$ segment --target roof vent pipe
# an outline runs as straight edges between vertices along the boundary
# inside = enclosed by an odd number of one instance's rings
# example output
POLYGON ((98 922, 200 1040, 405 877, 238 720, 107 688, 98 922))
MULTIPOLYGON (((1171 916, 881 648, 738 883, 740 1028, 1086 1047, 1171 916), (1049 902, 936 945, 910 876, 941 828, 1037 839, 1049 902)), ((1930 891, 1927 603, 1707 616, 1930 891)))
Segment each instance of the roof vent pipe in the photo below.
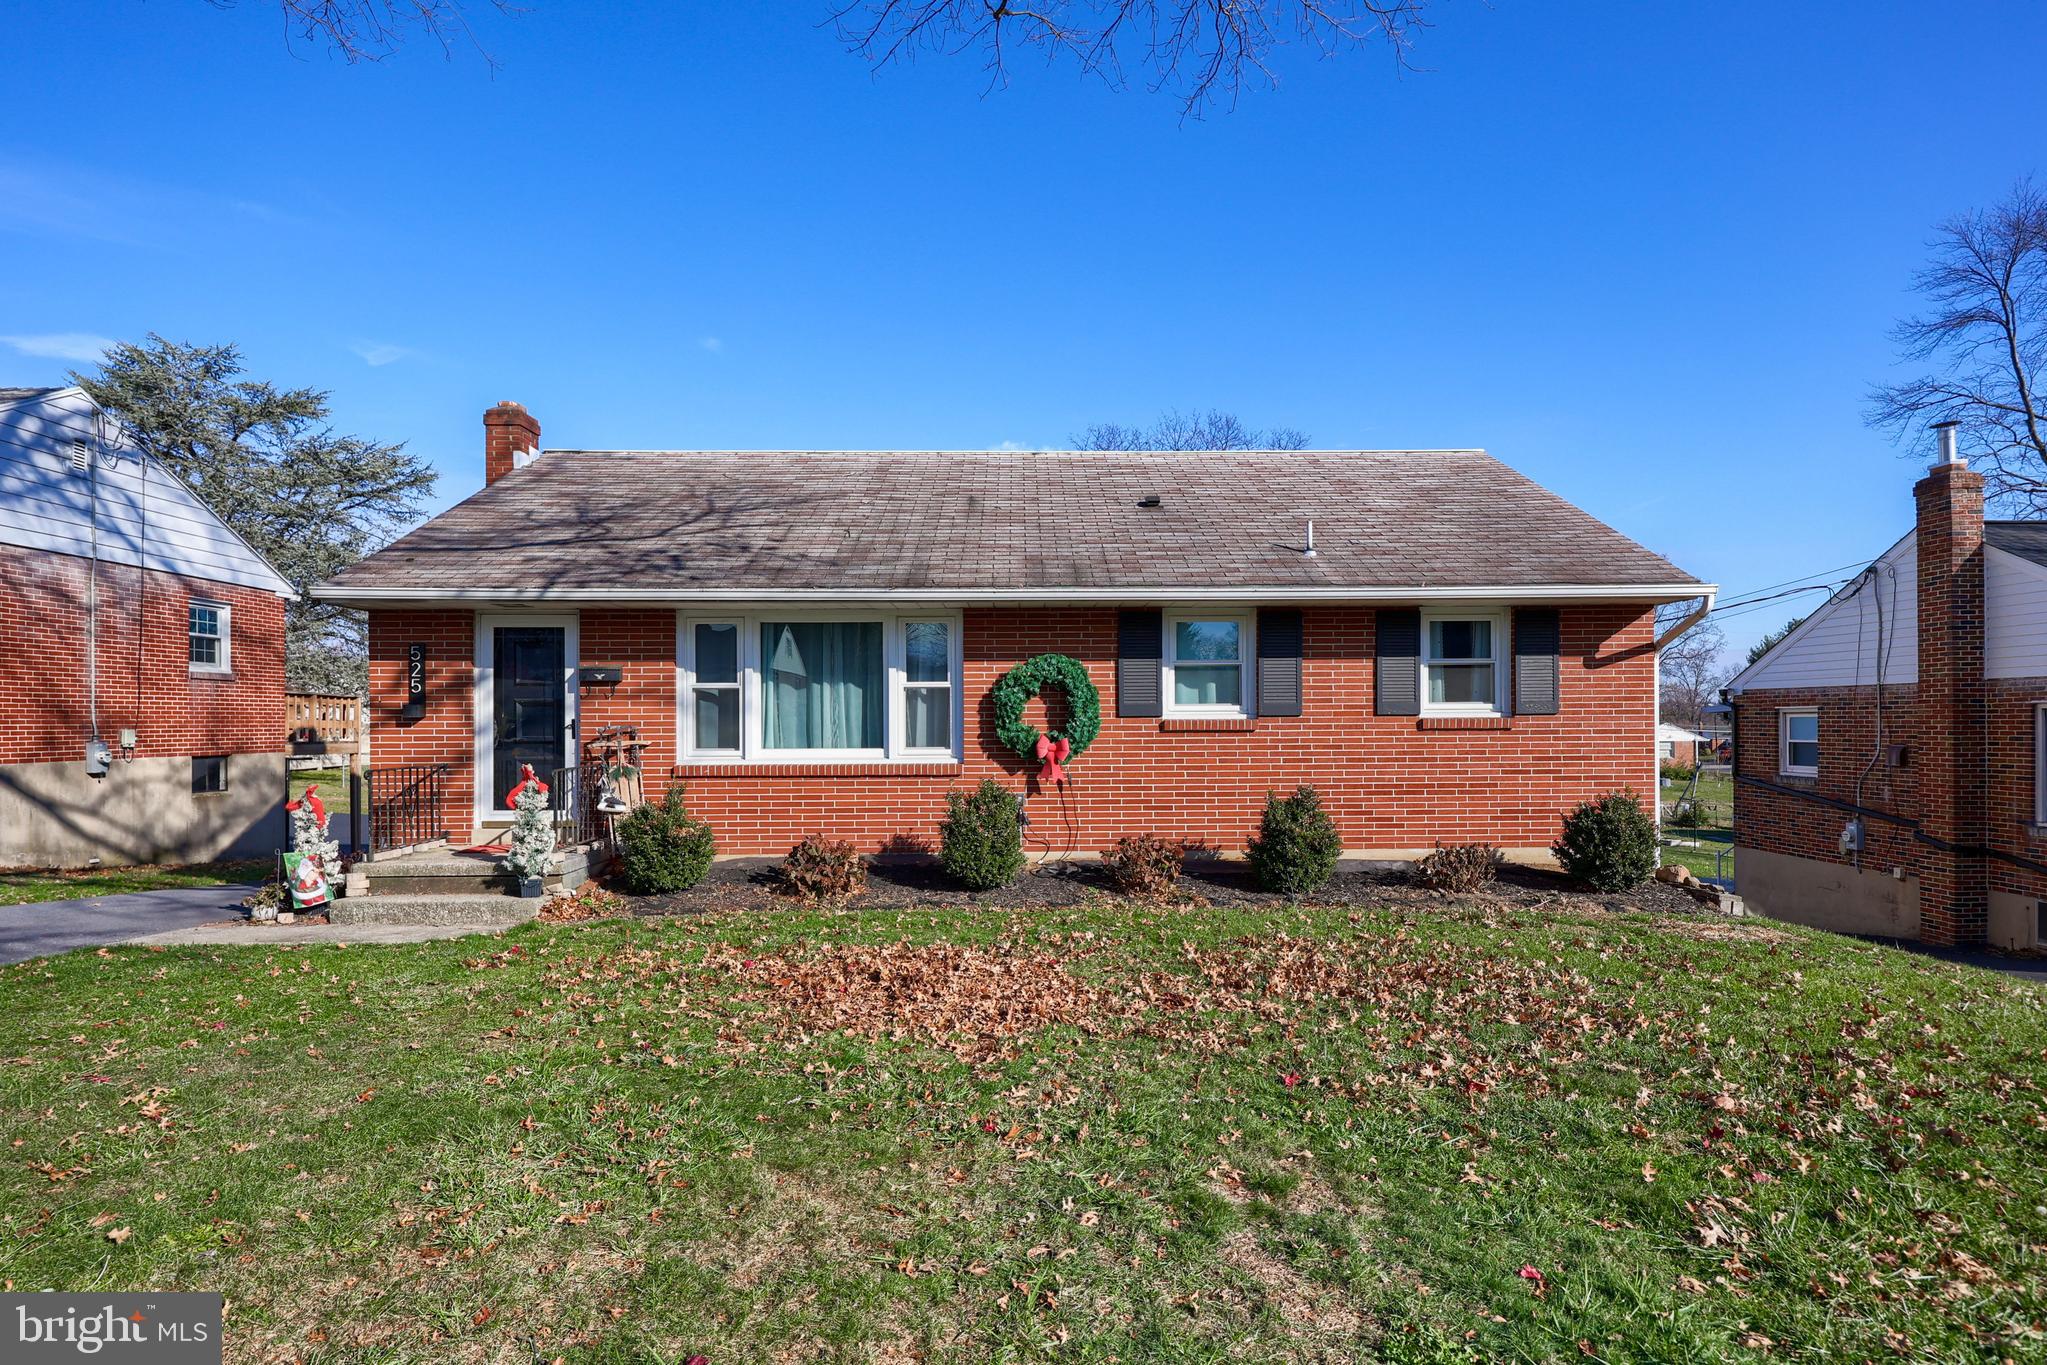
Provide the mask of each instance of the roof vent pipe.
POLYGON ((1312 519, 1308 519, 1306 525, 1306 542, 1304 550, 1305 557, 1313 558, 1317 556, 1314 538, 1314 524, 1312 519))
POLYGON ((1936 465, 1957 466, 1965 466, 1964 462, 1958 452, 1957 421, 1949 420, 1933 424, 1932 428, 1936 434, 1939 457, 1936 465))

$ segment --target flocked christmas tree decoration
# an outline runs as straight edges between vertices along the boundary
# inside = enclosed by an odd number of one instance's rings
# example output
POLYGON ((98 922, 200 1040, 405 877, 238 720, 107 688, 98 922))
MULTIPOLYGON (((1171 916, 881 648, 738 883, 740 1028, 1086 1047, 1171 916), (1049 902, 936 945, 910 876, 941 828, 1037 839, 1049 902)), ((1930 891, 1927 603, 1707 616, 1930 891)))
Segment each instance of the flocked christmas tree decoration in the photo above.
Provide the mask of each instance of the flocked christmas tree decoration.
POLYGON ((553 867, 555 835, 547 785, 539 780, 530 765, 523 765, 521 779, 507 797, 516 813, 510 836, 506 866, 522 884, 545 876, 553 867))
POLYGON ((309 784, 301 800, 287 803, 292 823, 292 847, 294 851, 318 860, 323 871, 331 877, 340 869, 340 844, 328 837, 328 816, 316 786, 309 784))

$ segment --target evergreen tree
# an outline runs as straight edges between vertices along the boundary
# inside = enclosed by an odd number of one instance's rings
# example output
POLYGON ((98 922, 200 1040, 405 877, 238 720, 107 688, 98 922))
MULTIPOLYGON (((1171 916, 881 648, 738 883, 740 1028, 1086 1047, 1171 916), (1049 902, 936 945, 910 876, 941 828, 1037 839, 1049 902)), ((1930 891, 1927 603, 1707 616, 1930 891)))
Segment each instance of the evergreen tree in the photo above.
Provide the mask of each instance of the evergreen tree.
POLYGON ((283 575, 300 595, 286 607, 287 685, 290 690, 360 695, 365 687, 366 644, 362 615, 309 597, 306 589, 362 558, 420 515, 437 477, 427 462, 396 445, 335 433, 328 424, 328 394, 309 388, 287 389, 247 377, 237 347, 177 344, 152 333, 142 344, 119 344, 107 353, 99 374, 71 376, 163 468, 186 483, 212 510, 283 575))

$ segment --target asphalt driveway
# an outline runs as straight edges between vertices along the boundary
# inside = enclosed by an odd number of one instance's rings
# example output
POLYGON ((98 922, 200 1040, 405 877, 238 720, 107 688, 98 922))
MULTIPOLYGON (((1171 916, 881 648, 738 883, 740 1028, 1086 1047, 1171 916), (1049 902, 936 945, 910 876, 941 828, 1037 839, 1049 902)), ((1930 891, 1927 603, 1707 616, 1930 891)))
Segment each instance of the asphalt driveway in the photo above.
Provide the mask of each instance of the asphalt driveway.
POLYGON ((145 935, 246 917, 240 902, 253 888, 253 883, 211 887, 167 889, 0 907, 0 963, 11 963, 82 947, 124 942, 145 935))

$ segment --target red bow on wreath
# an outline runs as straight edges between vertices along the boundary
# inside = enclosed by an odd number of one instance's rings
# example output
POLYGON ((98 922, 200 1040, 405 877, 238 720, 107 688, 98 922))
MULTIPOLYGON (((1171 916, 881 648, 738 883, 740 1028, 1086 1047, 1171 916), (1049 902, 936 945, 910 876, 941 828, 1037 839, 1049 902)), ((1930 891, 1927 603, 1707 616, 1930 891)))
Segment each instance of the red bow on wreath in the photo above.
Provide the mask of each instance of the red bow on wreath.
POLYGON ((303 807, 309 805, 319 826, 324 829, 327 817, 324 805, 319 796, 316 786, 309 784, 300 801, 286 801, 286 811, 294 813, 303 807))
POLYGON ((1062 765, 1071 753, 1071 743, 1064 737, 1053 740, 1041 735, 1036 742, 1036 755, 1043 765, 1038 776, 1041 784, 1062 785, 1067 779, 1062 765))
POLYGON ((506 809, 515 807, 519 797, 529 784, 535 787, 544 795, 549 791, 548 785, 539 779, 530 764, 521 764, 521 779, 508 793, 506 800, 506 809))

